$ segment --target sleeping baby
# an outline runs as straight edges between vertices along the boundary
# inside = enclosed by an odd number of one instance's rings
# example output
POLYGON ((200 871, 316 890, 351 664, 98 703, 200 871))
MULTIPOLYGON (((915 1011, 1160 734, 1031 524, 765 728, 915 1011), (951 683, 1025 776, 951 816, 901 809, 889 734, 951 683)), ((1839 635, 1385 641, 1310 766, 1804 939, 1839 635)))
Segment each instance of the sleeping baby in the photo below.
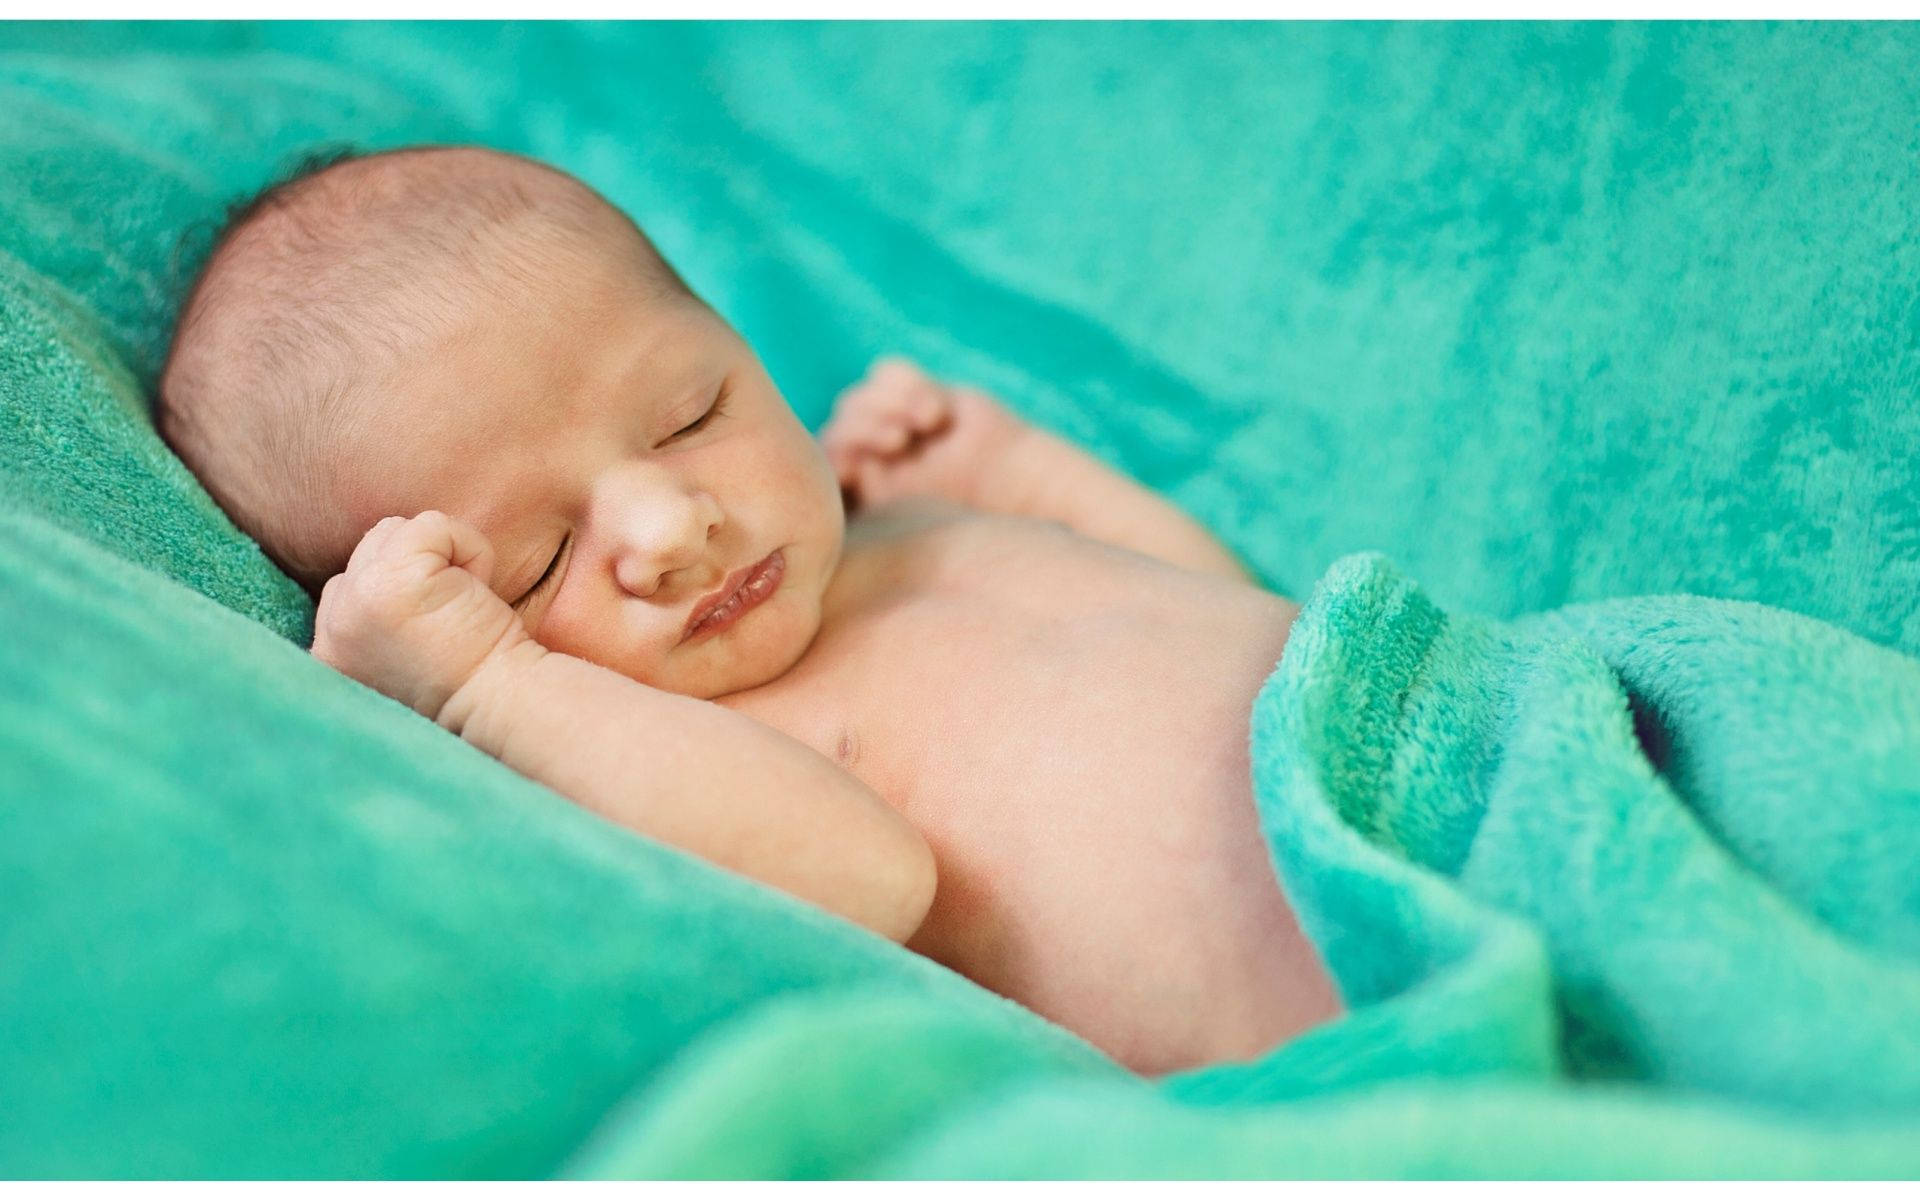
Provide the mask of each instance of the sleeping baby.
POLYGON ((313 654, 592 811, 861 924, 1037 1011, 1144 1075, 1252 1058, 1340 1010, 1329 976, 1275 879, 1252 800, 1247 729, 1254 696, 1279 660, 1296 607, 1251 583, 1232 555, 1175 507, 985 396, 891 359, 841 395, 817 441, 794 415, 750 347, 682 282, 632 222, 581 182, 536 162, 480 148, 422 147, 334 161, 270 191, 234 218, 186 304, 161 384, 160 431, 236 522, 318 599, 313 654))

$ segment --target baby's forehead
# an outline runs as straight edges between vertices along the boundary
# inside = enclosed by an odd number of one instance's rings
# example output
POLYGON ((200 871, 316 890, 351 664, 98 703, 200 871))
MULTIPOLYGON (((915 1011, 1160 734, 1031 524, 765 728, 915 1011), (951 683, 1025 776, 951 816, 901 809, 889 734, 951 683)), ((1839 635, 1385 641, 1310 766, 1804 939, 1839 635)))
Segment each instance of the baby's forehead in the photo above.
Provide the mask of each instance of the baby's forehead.
POLYGON ((490 288, 428 297, 438 307, 427 334, 407 340, 398 352, 367 357, 365 369, 337 396, 320 429, 327 457, 342 475, 369 489, 399 483, 434 483, 444 492, 500 475, 503 489, 524 488, 545 468, 561 469, 575 447, 616 435, 631 438, 643 425, 682 416, 700 401, 724 349, 715 345, 726 326, 703 306, 644 297, 616 272, 587 269, 534 281, 512 296, 490 288))

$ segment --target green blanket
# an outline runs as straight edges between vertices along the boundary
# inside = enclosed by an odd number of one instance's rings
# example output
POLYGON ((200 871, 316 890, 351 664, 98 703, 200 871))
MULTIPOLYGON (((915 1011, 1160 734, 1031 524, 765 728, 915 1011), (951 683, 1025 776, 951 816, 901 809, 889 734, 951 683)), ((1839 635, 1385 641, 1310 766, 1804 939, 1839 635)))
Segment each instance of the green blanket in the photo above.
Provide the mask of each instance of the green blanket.
POLYGON ((329 26, 0 26, 0 894, 10 917, 0 935, 0 1173, 75 1175, 1912 1175, 1920 1163, 1920 495, 1915 483, 1920 91, 1912 26, 1793 26, 329 26), (1277 867, 1353 1007, 1349 1016, 1256 1062, 1143 1083, 1021 1008, 824 914, 589 817, 305 655, 311 605, 221 514, 154 436, 144 411, 180 294, 222 206, 316 144, 475 140, 553 160, 622 203, 757 348, 810 423, 875 354, 897 350, 984 385, 1195 511, 1306 611, 1252 718, 1256 792, 1277 867))

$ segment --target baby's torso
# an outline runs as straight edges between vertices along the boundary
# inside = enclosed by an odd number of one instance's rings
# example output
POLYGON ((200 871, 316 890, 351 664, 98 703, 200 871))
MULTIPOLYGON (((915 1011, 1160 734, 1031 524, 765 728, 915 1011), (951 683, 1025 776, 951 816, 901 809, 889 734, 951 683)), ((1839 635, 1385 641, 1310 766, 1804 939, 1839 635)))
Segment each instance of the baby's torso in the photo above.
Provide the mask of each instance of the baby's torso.
POLYGON ((907 816, 926 837, 940 865, 939 890, 926 924, 907 945, 1084 1036, 1131 1068, 1153 1073, 1253 1055, 1335 1011, 1331 988, 1274 880, 1251 800, 1247 747, 1251 701, 1280 656, 1296 607, 1255 587, 1187 571, 1083 538, 1056 524, 918 501, 880 510, 849 525, 844 561, 826 598, 821 631, 803 660, 773 684, 721 700, 836 759, 907 816))

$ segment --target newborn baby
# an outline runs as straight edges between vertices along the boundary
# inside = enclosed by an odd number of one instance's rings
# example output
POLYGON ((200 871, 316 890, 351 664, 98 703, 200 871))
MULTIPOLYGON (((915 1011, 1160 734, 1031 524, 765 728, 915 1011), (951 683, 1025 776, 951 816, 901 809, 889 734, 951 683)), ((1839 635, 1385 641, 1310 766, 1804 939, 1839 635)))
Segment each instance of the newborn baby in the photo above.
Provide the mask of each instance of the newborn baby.
POLYGON ((817 442, 792 412, 750 347, 680 280, 631 221, 577 180, 531 161, 477 148, 419 148, 339 161, 272 191, 232 223, 185 308, 161 385, 161 433, 240 526, 319 599, 313 653, 592 811, 854 920, 1029 1007, 1146 1075, 1253 1057, 1339 1011, 1333 985, 1274 878, 1251 798, 1247 727, 1253 698, 1280 656, 1296 606, 1251 584, 1232 556, 1174 507, 986 397, 891 360, 841 396, 817 442))

